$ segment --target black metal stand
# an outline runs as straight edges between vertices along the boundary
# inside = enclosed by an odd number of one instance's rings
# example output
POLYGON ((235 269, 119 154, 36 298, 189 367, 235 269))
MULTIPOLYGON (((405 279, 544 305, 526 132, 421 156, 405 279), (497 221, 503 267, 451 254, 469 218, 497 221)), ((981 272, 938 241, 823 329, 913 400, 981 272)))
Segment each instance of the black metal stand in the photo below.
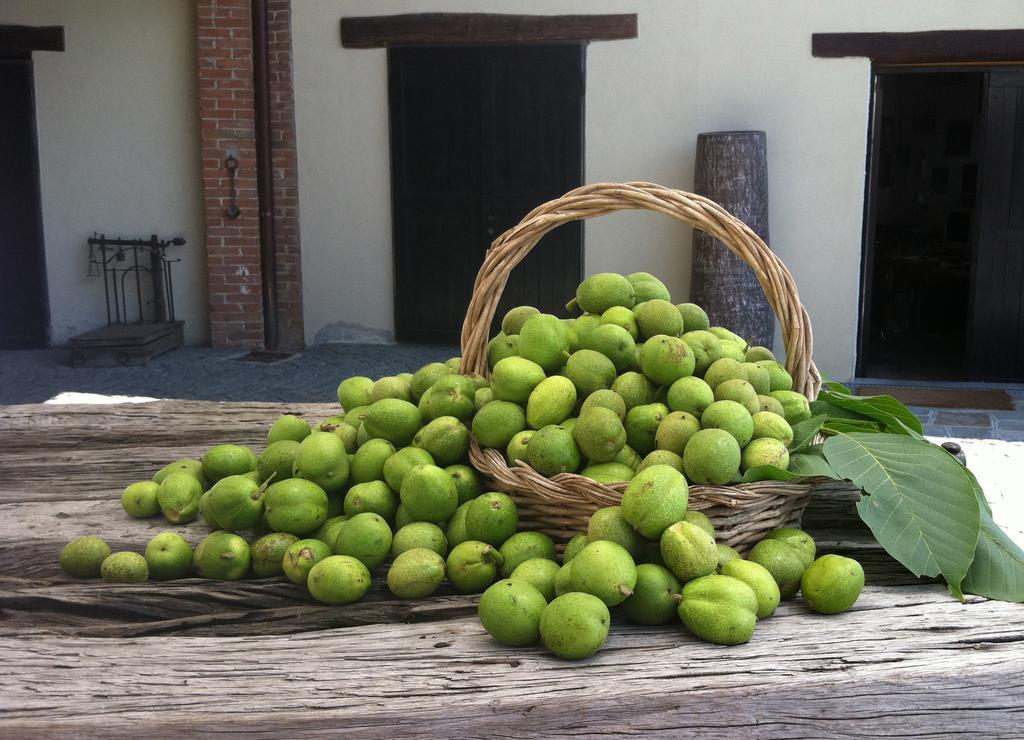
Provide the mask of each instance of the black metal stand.
POLYGON ((183 322, 176 320, 173 290, 172 264, 181 259, 169 259, 166 253, 167 247, 185 245, 184 238, 161 240, 155 234, 146 239, 109 238, 101 234, 89 238, 89 275, 103 278, 107 313, 107 326, 71 338, 73 366, 146 364, 150 358, 183 345, 183 322), (129 294, 134 283, 136 318, 129 322, 129 294), (149 279, 143 280, 143 273, 148 273, 149 279))

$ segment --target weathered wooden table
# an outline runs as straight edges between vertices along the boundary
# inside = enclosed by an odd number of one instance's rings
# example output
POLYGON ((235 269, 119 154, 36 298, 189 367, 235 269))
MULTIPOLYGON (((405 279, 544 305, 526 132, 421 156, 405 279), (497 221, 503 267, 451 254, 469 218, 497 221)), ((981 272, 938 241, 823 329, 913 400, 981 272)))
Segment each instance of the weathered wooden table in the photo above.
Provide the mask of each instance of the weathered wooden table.
MULTIPOLYGON (((680 733, 715 736, 815 736, 850 734, 1022 736, 1024 726, 1024 607, 997 602, 955 602, 941 585, 914 580, 874 545, 851 512, 849 495, 822 493, 804 518, 823 551, 850 554, 864 563, 869 583, 852 612, 829 617, 813 614, 798 600, 784 603, 745 646, 723 648, 696 641, 679 625, 651 628, 615 623, 605 648, 586 662, 564 662, 538 648, 510 649, 491 641, 475 619, 475 598, 446 593, 423 601, 399 602, 378 587, 358 604, 333 608, 314 603, 304 590, 281 580, 217 583, 199 579, 120 586, 66 578, 57 567, 58 550, 70 539, 89 533, 105 536, 114 549, 142 549, 156 531, 177 530, 195 545, 207 531, 201 523, 175 528, 160 520, 133 521, 120 509, 119 494, 126 483, 148 477, 166 462, 227 441, 259 446, 271 421, 284 411, 279 405, 158 402, 136 406, 0 406, 0 736, 174 736, 191 733, 299 736, 345 731, 360 736, 426 736, 680 733)), ((316 419, 333 414, 334 405, 296 405, 286 410, 316 419)))

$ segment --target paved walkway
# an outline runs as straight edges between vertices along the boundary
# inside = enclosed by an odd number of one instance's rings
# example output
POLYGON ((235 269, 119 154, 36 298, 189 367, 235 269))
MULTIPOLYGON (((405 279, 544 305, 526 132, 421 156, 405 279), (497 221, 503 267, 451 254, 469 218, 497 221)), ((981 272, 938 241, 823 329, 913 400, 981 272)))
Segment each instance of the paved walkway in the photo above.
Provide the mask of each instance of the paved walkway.
MULTIPOLYGON (((242 352, 198 347, 188 347, 162 355, 145 367, 71 368, 68 349, 0 352, 0 404, 40 403, 67 392, 205 400, 244 401, 321 402, 334 399, 339 381, 351 375, 365 375, 373 378, 414 371, 428 362, 444 360, 459 353, 457 347, 440 345, 323 344, 274 364, 238 361, 242 352)), ((1012 411, 959 410, 912 407, 924 423, 927 435, 957 439, 997 439, 1024 442, 1024 386, 1009 391, 1017 408, 1012 411)))

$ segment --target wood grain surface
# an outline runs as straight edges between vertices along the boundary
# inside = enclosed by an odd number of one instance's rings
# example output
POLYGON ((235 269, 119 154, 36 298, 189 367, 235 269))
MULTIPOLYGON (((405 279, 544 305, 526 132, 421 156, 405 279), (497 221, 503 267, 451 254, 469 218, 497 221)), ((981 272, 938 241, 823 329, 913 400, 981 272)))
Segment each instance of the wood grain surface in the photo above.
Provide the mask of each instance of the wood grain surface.
MULTIPOLYGON (((302 588, 279 578, 226 583, 193 578, 170 582, 123 585, 67 578, 56 568, 57 553, 69 539, 89 532, 105 535, 113 547, 141 550, 156 531, 180 531, 193 545, 208 532, 199 522, 175 529, 161 520, 131 520, 119 507, 120 488, 148 475, 165 463, 225 441, 247 442, 259 451, 267 427, 283 409, 274 405, 161 402, 119 407, 0 407, 0 652, 0 737, 164 737, 196 734, 406 737, 669 734, 717 737, 816 737, 853 734, 1018 736, 1024 720, 1024 607, 978 599, 957 603, 940 584, 917 581, 888 558, 849 511, 857 492, 835 485, 815 498, 804 521, 823 551, 850 554, 864 563, 869 585, 851 612, 828 617, 812 613, 800 599, 785 602, 746 645, 724 648, 697 641, 678 624, 638 628, 615 615, 609 641, 595 657, 581 662, 558 661, 539 647, 511 649, 490 640, 475 618, 476 598, 444 591, 426 600, 399 601, 378 582, 360 603, 338 608, 316 604, 302 588)), ((337 407, 299 404, 286 410, 319 419, 337 407)))

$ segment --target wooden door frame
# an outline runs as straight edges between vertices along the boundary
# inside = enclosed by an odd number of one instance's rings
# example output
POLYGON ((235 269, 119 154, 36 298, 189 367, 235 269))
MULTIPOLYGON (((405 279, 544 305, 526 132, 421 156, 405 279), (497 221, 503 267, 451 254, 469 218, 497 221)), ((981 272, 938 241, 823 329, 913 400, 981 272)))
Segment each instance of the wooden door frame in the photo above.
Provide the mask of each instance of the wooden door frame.
MULTIPOLYGON (((964 64, 960 63, 942 64, 872 64, 869 109, 864 206, 862 229, 861 271, 856 350, 855 377, 865 377, 865 365, 870 336, 873 284, 874 245, 876 214, 881 100, 880 83, 882 77, 899 74, 987 73, 993 71, 1024 67, 1023 62, 1016 64, 964 64)), ((979 223, 975 220, 971 230, 971 267, 968 310, 969 314, 973 313, 976 283, 975 275, 977 259, 979 223)), ((971 323, 968 319, 964 350, 965 356, 965 373, 970 374, 969 354, 972 343, 971 323)), ((975 209, 979 207, 983 195, 980 190, 982 173, 979 159, 978 189, 975 209)), ((982 129, 980 145, 983 154, 985 143, 982 129)), ((987 84, 983 93, 987 95, 987 84)))
POLYGON ((41 194, 41 176, 39 159, 33 55, 33 51, 64 51, 64 30, 62 26, 37 27, 20 25, 0 25, 0 60, 23 62, 27 69, 30 98, 28 114, 30 118, 30 152, 32 175, 34 179, 33 197, 36 205, 36 224, 41 272, 37 289, 42 305, 43 334, 37 340, 29 339, 9 348, 36 348, 49 346, 51 337, 51 319, 46 260, 45 237, 43 225, 43 206, 41 194))

